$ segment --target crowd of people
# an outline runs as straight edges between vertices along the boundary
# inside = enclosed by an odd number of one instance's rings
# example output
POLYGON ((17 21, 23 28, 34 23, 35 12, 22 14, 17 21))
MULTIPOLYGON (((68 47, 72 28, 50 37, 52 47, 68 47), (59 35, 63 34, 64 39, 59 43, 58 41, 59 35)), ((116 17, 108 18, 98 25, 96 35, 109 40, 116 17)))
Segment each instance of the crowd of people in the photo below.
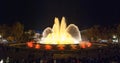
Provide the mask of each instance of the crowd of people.
MULTIPOLYGON (((64 54, 68 54, 63 52, 59 54, 62 55, 63 55, 63 57, 57 58, 53 57, 56 53, 52 51, 41 51, 32 49, 28 49, 23 47, 24 48, 20 48, 12 47, 4 45, 0 45, 0 60, 4 59, 3 60, 3 62, 6 63, 120 63, 119 58, 120 60, 120 48, 119 44, 107 44, 107 46, 100 47, 86 50, 80 50, 75 53, 70 52, 72 53, 66 57, 65 56, 64 58, 64 54), (77 55, 75 56, 72 55, 77 55)), ((69 52, 68 50, 67 52, 69 52)))

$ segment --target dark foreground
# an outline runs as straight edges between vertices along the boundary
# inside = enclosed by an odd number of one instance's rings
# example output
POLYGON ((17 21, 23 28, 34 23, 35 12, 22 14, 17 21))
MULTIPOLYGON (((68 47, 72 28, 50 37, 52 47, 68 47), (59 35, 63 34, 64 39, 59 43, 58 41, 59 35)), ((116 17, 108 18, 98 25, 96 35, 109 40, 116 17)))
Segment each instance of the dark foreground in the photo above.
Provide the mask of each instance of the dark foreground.
POLYGON ((94 43, 92 47, 83 49, 82 48, 78 50, 61 50, 63 51, 57 50, 43 50, 35 49, 27 48, 23 46, 17 47, 11 47, 7 45, 0 45, 0 60, 3 59, 4 61, 4 63, 120 63, 120 44, 102 44, 94 43), (99 45, 96 45, 97 44, 99 45))

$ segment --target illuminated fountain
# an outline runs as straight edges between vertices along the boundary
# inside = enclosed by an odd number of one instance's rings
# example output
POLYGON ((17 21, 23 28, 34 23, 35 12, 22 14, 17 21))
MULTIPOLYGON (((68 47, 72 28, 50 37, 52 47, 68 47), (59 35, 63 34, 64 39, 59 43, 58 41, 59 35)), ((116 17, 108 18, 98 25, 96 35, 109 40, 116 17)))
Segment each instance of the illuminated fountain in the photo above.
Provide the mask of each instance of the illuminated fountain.
POLYGON ((65 20, 64 16, 61 21, 61 24, 58 19, 59 18, 55 18, 53 27, 52 28, 48 27, 43 31, 43 36, 39 42, 41 44, 79 44, 81 40, 81 37, 80 32, 77 26, 73 24, 71 24, 67 26, 65 20))
POLYGON ((43 31, 42 36, 42 38, 41 39, 36 42, 38 43, 36 43, 33 41, 27 42, 27 46, 30 48, 34 48, 44 50, 57 50, 55 51, 60 50, 78 50, 82 48, 91 47, 92 44, 90 42, 86 41, 82 41, 80 32, 77 26, 73 24, 71 24, 67 26, 65 20, 64 16, 61 21, 61 24, 58 19, 59 18, 55 18, 53 27, 51 28, 52 27, 48 27, 43 31))

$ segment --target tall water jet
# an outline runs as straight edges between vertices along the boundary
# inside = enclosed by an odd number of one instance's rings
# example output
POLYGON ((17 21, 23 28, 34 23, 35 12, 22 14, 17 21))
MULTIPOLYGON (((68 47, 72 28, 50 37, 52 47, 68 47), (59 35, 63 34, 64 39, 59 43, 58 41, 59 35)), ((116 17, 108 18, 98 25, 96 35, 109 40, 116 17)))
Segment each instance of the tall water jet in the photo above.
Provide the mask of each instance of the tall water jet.
POLYGON ((71 24, 67 27, 65 20, 64 16, 63 18, 62 16, 61 24, 58 19, 59 18, 55 18, 53 27, 52 28, 48 27, 44 30, 42 34, 43 34, 43 36, 40 42, 42 44, 79 44, 80 40, 81 42, 81 37, 80 32, 77 26, 73 24, 71 24))

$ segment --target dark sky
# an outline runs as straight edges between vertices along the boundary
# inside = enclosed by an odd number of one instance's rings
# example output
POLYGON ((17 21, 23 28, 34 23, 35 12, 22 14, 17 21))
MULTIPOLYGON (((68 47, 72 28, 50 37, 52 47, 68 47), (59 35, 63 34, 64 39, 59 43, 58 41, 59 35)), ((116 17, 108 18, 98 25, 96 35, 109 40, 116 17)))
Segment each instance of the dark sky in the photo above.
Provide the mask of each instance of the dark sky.
POLYGON ((54 17, 59 17, 61 19, 62 16, 65 16, 66 18, 67 24, 73 23, 79 26, 80 29, 86 27, 88 27, 94 25, 110 25, 120 23, 120 1, 118 0, 26 0, 0 0, 0 24, 11 24, 15 22, 15 21, 19 21, 24 24, 25 28, 39 29, 43 29, 49 26, 51 27, 53 23, 54 17))

